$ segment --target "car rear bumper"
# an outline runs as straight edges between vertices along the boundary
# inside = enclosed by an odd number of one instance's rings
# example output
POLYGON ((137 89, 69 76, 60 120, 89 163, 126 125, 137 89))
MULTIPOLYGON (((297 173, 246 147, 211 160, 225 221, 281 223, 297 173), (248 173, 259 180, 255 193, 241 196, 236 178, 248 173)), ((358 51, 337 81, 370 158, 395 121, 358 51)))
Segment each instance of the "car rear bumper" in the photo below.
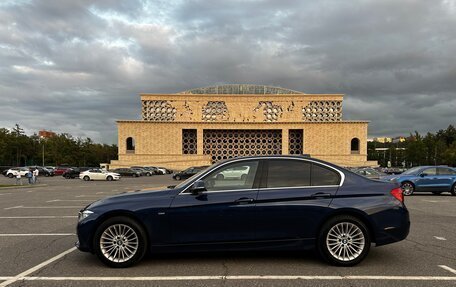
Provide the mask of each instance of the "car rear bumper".
POLYGON ((375 236, 376 246, 380 246, 396 242, 403 240, 408 236, 410 228, 410 223, 409 214, 407 208, 400 208, 388 210, 388 214, 382 216, 386 216, 390 218, 394 218, 394 220, 381 220, 386 223, 381 225, 377 225, 377 228, 375 236))

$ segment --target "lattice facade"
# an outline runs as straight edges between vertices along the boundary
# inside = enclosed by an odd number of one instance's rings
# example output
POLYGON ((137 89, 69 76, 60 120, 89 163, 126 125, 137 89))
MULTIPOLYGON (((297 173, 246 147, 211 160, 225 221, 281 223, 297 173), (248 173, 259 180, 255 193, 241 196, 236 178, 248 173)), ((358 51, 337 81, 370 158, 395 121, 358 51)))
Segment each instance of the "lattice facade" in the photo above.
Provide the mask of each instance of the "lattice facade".
POLYGON ((341 121, 342 117, 342 101, 312 101, 307 105, 302 108, 303 120, 311 122, 328 122, 341 121))
POLYGON ((272 101, 260 101, 258 105, 253 111, 257 111, 259 108, 263 107, 263 111, 264 119, 265 122, 276 122, 282 116, 283 112, 283 110, 281 106, 273 103, 272 101))
POLYGON ((183 129, 182 132, 182 154, 197 154, 197 130, 195 129, 183 129))
POLYGON ((298 129, 294 130, 289 130, 289 154, 303 154, 303 130, 301 129, 298 129))
POLYGON ((221 160, 240 156, 257 155, 265 155, 282 154, 282 130, 203 130, 203 154, 211 156, 212 163, 221 160))
POLYGON ((142 102, 142 116, 143 120, 150 121, 175 121, 177 109, 171 105, 170 101, 162 100, 146 100, 142 102))
POLYGON ((205 121, 225 121, 229 119, 229 116, 228 109, 225 102, 223 101, 208 101, 207 104, 202 107, 202 120, 205 121))

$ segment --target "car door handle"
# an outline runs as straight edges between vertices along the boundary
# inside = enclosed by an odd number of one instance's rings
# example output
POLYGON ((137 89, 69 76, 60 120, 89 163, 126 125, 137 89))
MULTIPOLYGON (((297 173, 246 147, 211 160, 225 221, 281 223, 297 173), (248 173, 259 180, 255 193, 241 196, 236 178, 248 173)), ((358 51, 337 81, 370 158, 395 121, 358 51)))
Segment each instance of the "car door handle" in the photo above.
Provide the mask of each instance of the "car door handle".
POLYGON ((332 196, 332 194, 330 193, 317 192, 317 193, 312 194, 311 197, 314 198, 327 198, 332 196))
POLYGON ((246 198, 242 197, 244 198, 240 198, 234 201, 236 203, 240 205, 245 204, 249 204, 254 202, 254 199, 252 198, 246 198))

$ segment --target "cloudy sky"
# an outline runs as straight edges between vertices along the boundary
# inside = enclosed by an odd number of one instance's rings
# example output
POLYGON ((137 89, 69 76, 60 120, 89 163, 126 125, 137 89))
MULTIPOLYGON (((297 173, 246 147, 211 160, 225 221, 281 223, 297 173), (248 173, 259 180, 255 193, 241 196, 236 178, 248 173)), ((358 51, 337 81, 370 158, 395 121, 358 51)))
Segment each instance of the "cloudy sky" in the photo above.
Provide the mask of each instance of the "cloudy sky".
POLYGON ((0 5, 0 127, 11 127, 18 122, 29 134, 41 129, 65 132, 107 143, 115 143, 117 138, 116 119, 140 119, 140 92, 171 93, 197 87, 227 83, 241 83, 279 86, 309 93, 345 93, 344 118, 370 120, 369 137, 405 135, 414 130, 422 132, 435 131, 456 123, 456 1, 401 0, 317 1, 286 0, 252 1, 171 1, 60 0, 26 1, 1 0, 0 5))

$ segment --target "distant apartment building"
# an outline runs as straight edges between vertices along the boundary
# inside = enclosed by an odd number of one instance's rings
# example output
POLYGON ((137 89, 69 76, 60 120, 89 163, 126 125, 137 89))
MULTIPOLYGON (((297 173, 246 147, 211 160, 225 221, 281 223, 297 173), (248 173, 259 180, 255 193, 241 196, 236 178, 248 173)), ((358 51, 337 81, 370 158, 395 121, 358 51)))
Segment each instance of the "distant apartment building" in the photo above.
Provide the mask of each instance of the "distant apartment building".
POLYGON ((38 133, 38 136, 41 138, 50 138, 56 136, 56 133, 55 133, 51 131, 44 130, 40 130, 38 133))

